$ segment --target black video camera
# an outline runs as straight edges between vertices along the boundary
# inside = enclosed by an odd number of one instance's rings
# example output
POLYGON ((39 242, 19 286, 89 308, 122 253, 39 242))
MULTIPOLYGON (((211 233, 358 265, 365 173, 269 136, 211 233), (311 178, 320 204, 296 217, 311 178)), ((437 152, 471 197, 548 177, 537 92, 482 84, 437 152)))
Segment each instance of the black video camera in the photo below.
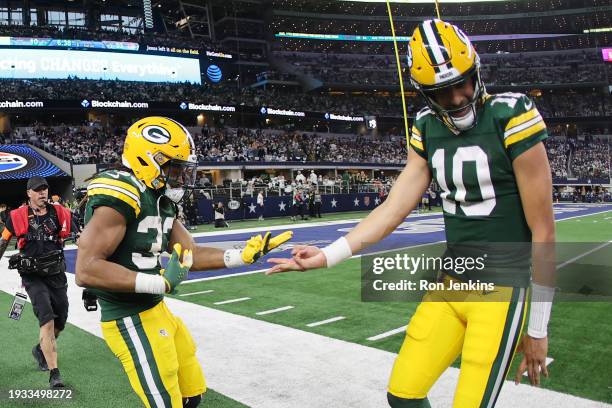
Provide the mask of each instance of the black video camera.
POLYGON ((82 294, 82 298, 84 305, 85 309, 89 312, 94 311, 96 311, 98 307, 97 301, 97 297, 94 293, 87 289, 84 289, 82 294))

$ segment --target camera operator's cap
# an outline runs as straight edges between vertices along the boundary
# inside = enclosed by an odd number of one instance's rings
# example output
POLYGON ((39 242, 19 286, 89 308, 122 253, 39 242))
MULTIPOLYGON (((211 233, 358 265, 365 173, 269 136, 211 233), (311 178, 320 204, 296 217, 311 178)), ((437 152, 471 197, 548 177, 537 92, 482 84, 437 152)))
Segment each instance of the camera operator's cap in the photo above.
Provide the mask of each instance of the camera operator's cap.
POLYGON ((48 184, 45 178, 40 176, 33 176, 28 179, 27 185, 27 189, 30 190, 35 190, 43 186, 48 187, 48 184))

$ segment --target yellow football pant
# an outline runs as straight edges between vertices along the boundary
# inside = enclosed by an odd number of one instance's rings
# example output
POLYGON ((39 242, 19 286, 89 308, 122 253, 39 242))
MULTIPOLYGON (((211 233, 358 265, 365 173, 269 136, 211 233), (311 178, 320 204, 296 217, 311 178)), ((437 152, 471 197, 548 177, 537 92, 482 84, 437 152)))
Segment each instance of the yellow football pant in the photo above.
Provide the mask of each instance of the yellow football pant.
MULTIPOLYGON (((408 325, 406 336, 393 368, 388 388, 389 393, 402 399, 423 399, 444 370, 461 354, 461 367, 453 404, 455 408, 493 407, 509 368, 520 337, 526 310, 526 288, 496 287, 496 292, 484 294, 478 291, 428 291, 408 325)), ((445 280, 447 285, 451 278, 445 280)))
POLYGON ((103 336, 112 352, 119 358, 129 379, 131 386, 147 408, 159 407, 178 408, 183 406, 182 399, 199 395, 207 390, 202 370, 196 356, 196 349, 194 341, 181 319, 173 315, 163 301, 152 308, 135 315, 112 321, 102 323, 103 336))

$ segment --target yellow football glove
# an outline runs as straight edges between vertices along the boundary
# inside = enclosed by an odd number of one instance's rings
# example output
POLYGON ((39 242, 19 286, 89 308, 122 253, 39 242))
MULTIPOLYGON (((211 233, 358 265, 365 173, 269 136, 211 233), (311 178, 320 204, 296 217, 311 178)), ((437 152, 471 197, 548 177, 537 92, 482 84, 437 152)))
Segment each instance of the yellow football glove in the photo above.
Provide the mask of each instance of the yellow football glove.
POLYGON ((292 238, 293 232, 291 231, 286 231, 272 238, 271 237, 271 233, 267 232, 264 236, 258 235, 251 238, 246 242, 246 246, 241 254, 242 261, 246 264, 251 264, 258 260, 258 259, 292 238))
POLYGON ((173 251, 171 256, 165 269, 162 269, 160 272, 166 282, 166 292, 172 294, 176 294, 176 289, 181 282, 187 277, 189 269, 190 269, 193 263, 193 256, 191 250, 182 251, 182 247, 180 243, 176 243, 173 247, 173 251), (178 259, 181 253, 182 252, 182 262, 178 259))

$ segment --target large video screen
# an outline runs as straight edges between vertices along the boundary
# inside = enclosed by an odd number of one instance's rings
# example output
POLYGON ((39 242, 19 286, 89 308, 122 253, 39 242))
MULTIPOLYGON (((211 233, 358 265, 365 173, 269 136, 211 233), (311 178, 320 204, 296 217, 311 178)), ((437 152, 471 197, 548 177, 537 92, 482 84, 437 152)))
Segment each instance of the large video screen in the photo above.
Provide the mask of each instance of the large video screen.
POLYGON ((15 180, 26 179, 33 176, 53 177, 54 176, 68 176, 64 172, 52 163, 44 158, 37 152, 33 149, 24 145, 0 145, 0 180, 5 180, 10 179, 15 180))
POLYGON ((155 82, 188 82, 200 84, 201 80, 199 59, 167 56, 112 52, 36 49, 12 49, 0 49, 0 78, 25 79, 37 78, 62 79, 73 77, 84 79, 155 82))

